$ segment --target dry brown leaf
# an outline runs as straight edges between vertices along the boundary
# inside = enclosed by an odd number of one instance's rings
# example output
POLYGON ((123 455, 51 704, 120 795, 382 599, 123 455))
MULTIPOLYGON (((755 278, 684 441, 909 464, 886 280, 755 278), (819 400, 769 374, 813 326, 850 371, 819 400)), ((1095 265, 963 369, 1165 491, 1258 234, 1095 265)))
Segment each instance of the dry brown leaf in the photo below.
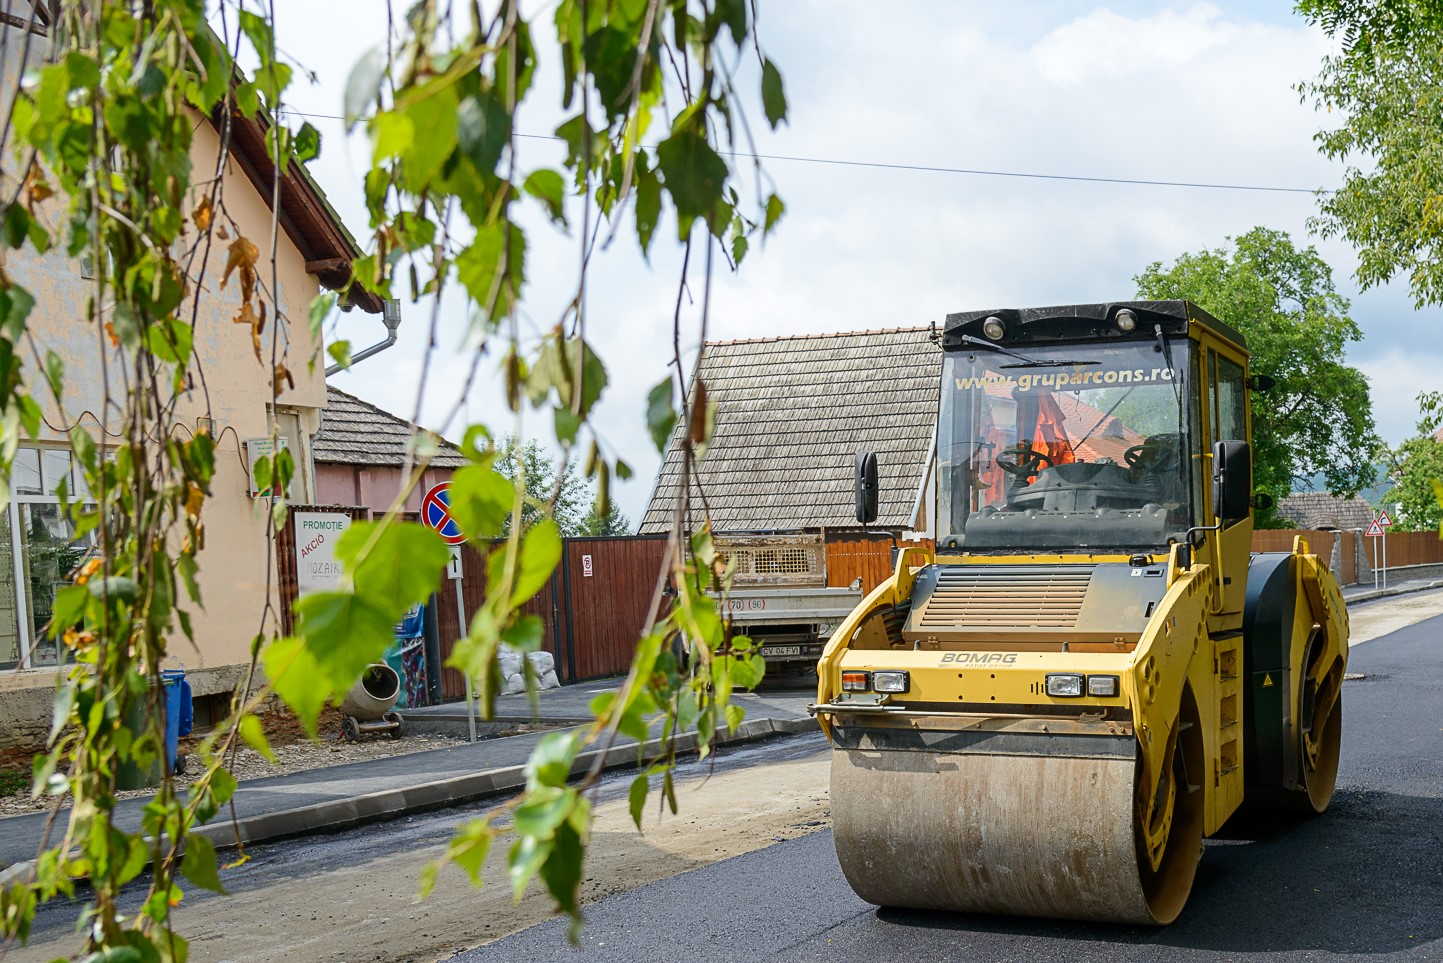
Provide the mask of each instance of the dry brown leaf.
POLYGON ((117 348, 121 345, 118 336, 115 330, 113 322, 109 321, 104 323, 104 328, 113 347, 117 348))
POLYGON ((250 302, 254 292, 256 279, 256 267, 259 256, 259 249, 245 237, 238 237, 229 245, 227 261, 220 286, 224 289, 232 273, 238 272, 241 284, 241 297, 243 302, 250 302))
POLYGON ((187 496, 185 504, 185 511, 193 517, 199 518, 205 499, 205 492, 193 482, 187 482, 187 496))
POLYGON ((217 227, 217 237, 222 240, 227 240, 230 236, 225 226, 222 224, 217 227))
POLYGON ((237 324, 244 324, 250 327, 254 351, 258 363, 263 361, 261 348, 260 335, 264 322, 264 305, 261 305, 262 314, 258 316, 250 303, 247 301, 241 305, 240 313, 232 320, 237 324))
POLYGON ((203 197, 195 209, 192 215, 193 222, 198 230, 205 231, 209 229, 213 219, 213 208, 209 195, 203 197))
POLYGON ((33 216, 34 206, 54 195, 54 191, 44 179, 39 165, 33 163, 26 176, 24 184, 26 195, 26 205, 33 216))
POLYGON ((695 393, 690 415, 690 423, 689 428, 691 440, 694 444, 702 444, 706 442, 706 427, 707 389, 704 382, 699 377, 696 381, 695 393))
POLYGON ((278 398, 282 391, 282 385, 283 381, 292 391, 295 387, 294 379, 285 365, 278 363, 275 366, 273 381, 273 396, 278 398))

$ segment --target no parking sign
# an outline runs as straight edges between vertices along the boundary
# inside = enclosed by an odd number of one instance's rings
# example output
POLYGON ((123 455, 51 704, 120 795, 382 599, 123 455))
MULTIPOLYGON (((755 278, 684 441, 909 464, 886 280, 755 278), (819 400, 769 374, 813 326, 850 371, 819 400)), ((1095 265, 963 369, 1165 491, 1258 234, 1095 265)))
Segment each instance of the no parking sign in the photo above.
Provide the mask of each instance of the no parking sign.
POLYGON ((458 545, 466 542, 466 536, 451 514, 450 495, 450 480, 437 484, 427 491, 423 499, 421 510, 421 519, 424 524, 437 532, 448 545, 458 545))

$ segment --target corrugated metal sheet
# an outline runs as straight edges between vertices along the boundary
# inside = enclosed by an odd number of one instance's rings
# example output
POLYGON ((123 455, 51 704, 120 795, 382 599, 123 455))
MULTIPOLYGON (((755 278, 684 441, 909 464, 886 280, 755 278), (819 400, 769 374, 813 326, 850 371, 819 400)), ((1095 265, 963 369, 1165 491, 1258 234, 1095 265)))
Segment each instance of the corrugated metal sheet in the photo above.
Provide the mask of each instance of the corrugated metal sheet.
MULTIPOLYGON (((399 466, 405 462, 407 446, 419 429, 410 423, 328 384, 326 406, 322 414, 321 427, 313 442, 313 459, 319 463, 366 465, 399 466)), ((468 461, 450 443, 442 440, 440 450, 430 463, 439 468, 463 467, 468 461)))
MULTIPOLYGON (((941 356, 923 328, 707 343, 698 373, 717 407, 715 433, 693 479, 694 493, 704 492, 715 530, 855 527, 852 477, 854 452, 865 448, 877 453, 881 468, 878 528, 910 528, 934 437, 941 356)), ((667 531, 679 492, 681 460, 677 428, 639 530, 643 535, 667 531)))

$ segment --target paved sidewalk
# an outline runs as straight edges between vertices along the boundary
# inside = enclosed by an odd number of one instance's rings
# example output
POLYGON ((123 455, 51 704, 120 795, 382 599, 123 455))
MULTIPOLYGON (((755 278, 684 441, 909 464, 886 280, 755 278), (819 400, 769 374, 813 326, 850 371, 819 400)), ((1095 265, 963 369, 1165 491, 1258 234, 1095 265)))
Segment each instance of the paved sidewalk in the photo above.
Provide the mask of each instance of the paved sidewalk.
MULTIPOLYGON (((339 830, 412 813, 462 804, 512 792, 525 785, 524 764, 535 746, 546 733, 536 732, 445 748, 241 782, 234 798, 236 826, 232 827, 228 810, 202 831, 220 847, 234 842, 237 832, 243 841, 252 843, 339 830)), ((806 714, 806 704, 816 698, 813 690, 798 689, 734 696, 748 714, 736 733, 721 740, 728 744, 814 731, 817 724, 806 714)), ((47 816, 46 812, 0 818, 0 882, 35 858, 47 816)), ((573 720, 587 714, 586 706, 597 693, 618 686, 621 680, 557 688, 541 693, 542 718, 573 720)), ((606 768, 634 766, 638 757, 635 740, 620 738, 601 763, 606 768)), ((131 832, 138 828, 145 798, 122 800, 116 810, 116 825, 131 832)), ((516 713, 512 718, 532 718, 525 695, 506 698, 505 708, 516 713)), ((578 756, 572 771, 579 773, 592 767, 601 750, 591 750, 578 756)), ((694 733, 678 738, 678 749, 684 753, 695 749, 694 733)), ((654 728, 644 752, 657 752, 659 730, 654 728)), ((436 715, 448 710, 464 721, 464 707, 435 707, 436 715)))
POLYGON ((1361 604, 1379 599, 1417 592, 1443 588, 1443 579, 1410 579, 1396 580, 1390 579, 1386 588, 1381 588, 1381 580, 1376 590, 1371 581, 1343 587, 1342 594, 1346 602, 1350 605, 1361 604))

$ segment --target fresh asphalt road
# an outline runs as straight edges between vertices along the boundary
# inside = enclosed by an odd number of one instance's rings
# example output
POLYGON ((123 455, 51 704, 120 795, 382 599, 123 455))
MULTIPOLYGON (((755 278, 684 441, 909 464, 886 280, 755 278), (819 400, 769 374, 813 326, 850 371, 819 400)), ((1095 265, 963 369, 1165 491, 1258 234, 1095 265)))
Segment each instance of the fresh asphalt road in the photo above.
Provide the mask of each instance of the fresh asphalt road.
POLYGON ((564 925, 555 920, 455 957, 465 963, 500 961, 809 961, 1052 961, 1259 960, 1443 960, 1443 617, 1436 617, 1353 648, 1349 669, 1366 677, 1346 683, 1344 745, 1337 793, 1327 814, 1300 824, 1209 841, 1189 905, 1175 924, 1158 929, 879 909, 858 900, 841 877, 829 831, 816 833, 663 880, 589 906, 579 948, 566 946, 564 925))

